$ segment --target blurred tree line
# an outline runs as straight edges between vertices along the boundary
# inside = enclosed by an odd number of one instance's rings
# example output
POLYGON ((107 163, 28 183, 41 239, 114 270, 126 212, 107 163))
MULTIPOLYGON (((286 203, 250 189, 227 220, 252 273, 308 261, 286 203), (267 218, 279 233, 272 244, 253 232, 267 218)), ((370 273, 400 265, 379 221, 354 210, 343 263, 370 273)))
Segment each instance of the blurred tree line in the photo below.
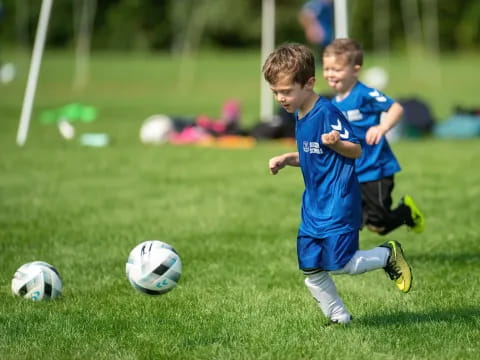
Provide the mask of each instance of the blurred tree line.
MULTIPOLYGON (((261 16, 262 0, 54 0, 48 33, 47 46, 60 48, 73 46, 81 29, 92 29, 91 46, 95 48, 125 50, 158 50, 187 51, 207 46, 217 48, 234 47, 239 48, 258 47, 261 39, 261 16)), ((443 51, 480 49, 480 0, 349 0, 349 34, 361 42, 367 50, 401 50, 409 46, 420 46, 443 51)), ((3 46, 30 47, 33 42, 41 4, 41 0, 0 0, 3 5, 0 15, 0 40, 3 46)), ((276 42, 295 41, 304 43, 304 36, 297 19, 298 11, 305 0, 276 0, 276 42)))

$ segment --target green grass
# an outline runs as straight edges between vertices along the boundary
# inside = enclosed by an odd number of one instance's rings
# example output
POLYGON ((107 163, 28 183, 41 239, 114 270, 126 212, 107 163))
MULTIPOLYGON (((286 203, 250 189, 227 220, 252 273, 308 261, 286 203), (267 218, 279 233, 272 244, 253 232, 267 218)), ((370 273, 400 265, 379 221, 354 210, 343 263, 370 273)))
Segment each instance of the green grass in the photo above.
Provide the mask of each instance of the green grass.
MULTIPOLYGON (((395 200, 405 193, 411 194, 427 216, 427 231, 419 236, 401 228, 388 237, 402 242, 415 275, 412 293, 402 295, 381 270, 354 277, 335 276, 339 292, 356 319, 348 328, 324 327, 325 320, 303 284, 303 276, 297 269, 295 247, 302 182, 298 169, 291 168, 274 177, 268 175, 267 162, 271 156, 292 149, 282 144, 263 143, 249 150, 165 146, 148 148, 137 141, 140 122, 152 113, 218 115, 223 99, 238 96, 244 103, 245 126, 255 123, 259 88, 258 60, 255 54, 206 54, 185 66, 194 68, 194 82, 185 77, 182 84, 177 86, 179 62, 165 57, 100 54, 92 59, 92 81, 85 92, 72 92, 70 72, 74 60, 65 53, 46 53, 31 130, 26 146, 19 149, 14 143, 23 92, 27 61, 19 56, 20 75, 16 82, 0 89, 0 358, 117 359, 476 359, 480 350, 480 321, 478 265, 480 261, 480 172, 477 168, 480 140, 458 141, 423 140, 398 142, 392 145, 403 167, 396 179, 395 200), (136 244, 147 239, 159 239, 173 244, 185 264, 178 288, 161 297, 149 297, 136 292, 124 277, 127 254, 136 244), (60 139, 55 127, 40 124, 37 117, 42 110, 72 101, 78 101, 98 106, 100 117, 95 123, 77 125, 77 132, 104 131, 111 135, 112 144, 98 150, 60 139), (20 265, 31 260, 44 260, 56 266, 64 279, 64 297, 59 301, 34 303, 15 298, 10 293, 11 276, 20 265)), ((474 104, 476 94, 468 91, 474 79, 465 78, 465 92, 434 91, 432 83, 429 97, 442 96, 437 105, 445 115, 458 98, 474 104)), ((446 59, 442 65, 448 78, 459 69, 468 68, 480 58, 468 57, 463 60, 446 59)), ((371 248, 385 239, 365 231, 361 233, 361 248, 371 248)), ((394 80, 409 72, 408 62, 395 59, 394 80)), ((391 91, 398 94, 411 90, 407 81, 404 88, 394 82, 391 91)))

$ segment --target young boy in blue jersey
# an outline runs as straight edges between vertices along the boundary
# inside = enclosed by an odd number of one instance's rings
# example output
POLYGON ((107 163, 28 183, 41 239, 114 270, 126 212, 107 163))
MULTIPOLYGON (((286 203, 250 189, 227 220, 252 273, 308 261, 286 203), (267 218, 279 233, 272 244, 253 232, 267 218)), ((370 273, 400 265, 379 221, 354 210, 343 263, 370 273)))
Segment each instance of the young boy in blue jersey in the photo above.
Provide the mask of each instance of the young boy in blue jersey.
POLYGON ((284 44, 269 55, 262 69, 266 80, 269 84, 276 99, 286 111, 295 114, 296 122, 296 139, 298 151, 273 157, 269 162, 270 172, 274 175, 287 165, 300 167, 304 178, 305 190, 303 194, 301 212, 301 223, 297 237, 297 251, 299 267, 306 275, 305 284, 330 322, 345 324, 350 322, 351 316, 338 294, 334 282, 328 273, 352 275, 383 268, 401 291, 406 292, 410 290, 412 278, 410 267, 404 258, 401 246, 397 241, 391 241, 369 250, 359 251, 359 231, 361 224, 361 201, 360 188, 355 171, 355 159, 361 156, 361 147, 350 125, 341 112, 328 100, 314 93, 315 75, 315 65, 313 53, 306 47, 298 44, 284 44))
POLYGON ((411 228, 414 232, 421 233, 424 229, 424 218, 411 197, 406 194, 395 209, 391 209, 392 205, 392 193, 394 186, 394 174, 400 171, 400 167, 385 137, 386 133, 399 122, 403 113, 403 109, 401 105, 376 89, 368 87, 358 80, 359 73, 363 62, 363 53, 361 48, 353 39, 336 39, 325 48, 323 55, 323 75, 330 87, 337 95, 331 100, 342 112, 349 122, 362 147, 362 156, 356 160, 356 172, 361 185, 363 216, 363 224, 371 231, 384 235, 404 224, 411 228))

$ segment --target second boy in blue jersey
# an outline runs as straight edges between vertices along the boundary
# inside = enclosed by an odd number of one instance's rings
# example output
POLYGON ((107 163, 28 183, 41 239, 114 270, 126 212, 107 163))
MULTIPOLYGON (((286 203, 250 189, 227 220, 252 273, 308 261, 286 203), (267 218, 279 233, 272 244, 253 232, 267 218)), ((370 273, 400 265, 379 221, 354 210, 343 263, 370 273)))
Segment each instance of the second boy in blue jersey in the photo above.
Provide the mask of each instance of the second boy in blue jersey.
POLYGON ((391 209, 392 205, 392 199, 391 195, 394 185, 394 174, 400 171, 400 166, 389 145, 384 135, 400 121, 403 111, 402 106, 376 89, 368 87, 359 81, 358 77, 363 61, 363 53, 361 48, 353 39, 336 39, 326 47, 323 56, 323 76, 336 94, 332 101, 343 113, 352 127, 362 146, 362 156, 356 160, 356 171, 361 184, 363 215, 363 223, 370 230, 385 235, 405 223, 416 232, 422 232, 424 228, 424 218, 411 197, 406 195, 395 209, 391 209))
POLYGON ((361 200, 359 183, 355 171, 355 159, 361 155, 361 148, 351 126, 340 111, 329 101, 318 96, 313 90, 315 82, 315 64, 312 52, 301 44, 286 44, 278 48, 269 55, 263 67, 263 73, 280 105, 288 112, 296 114, 296 139, 298 151, 284 154, 271 158, 269 162, 270 173, 275 174, 286 166, 300 166, 305 184, 301 210, 301 222, 297 237, 297 253, 299 266, 306 276, 305 284, 327 318, 334 323, 350 323, 351 316, 337 293, 335 285, 329 274, 348 274, 352 275, 383 268, 401 291, 406 292, 410 290, 412 278, 410 268, 403 256, 402 248, 398 242, 390 241, 373 249, 361 251, 358 247, 359 230, 361 223, 361 200))

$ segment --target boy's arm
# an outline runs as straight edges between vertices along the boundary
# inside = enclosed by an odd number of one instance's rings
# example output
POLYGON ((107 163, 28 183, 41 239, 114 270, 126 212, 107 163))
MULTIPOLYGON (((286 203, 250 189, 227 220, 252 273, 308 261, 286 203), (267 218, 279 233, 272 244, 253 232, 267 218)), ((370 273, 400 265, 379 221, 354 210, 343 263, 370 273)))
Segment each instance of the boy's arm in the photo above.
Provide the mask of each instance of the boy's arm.
POLYGON ((355 159, 360 157, 362 152, 360 144, 352 143, 354 142, 340 140, 340 135, 338 131, 333 130, 329 133, 322 134, 321 140, 323 144, 331 148, 331 149, 345 157, 355 159))
POLYGON ((300 166, 299 157, 299 156, 298 152, 294 152, 290 153, 287 153, 274 157, 269 160, 269 166, 270 172, 272 175, 276 175, 280 169, 281 169, 288 165, 291 166, 300 166))
POLYGON ((369 128, 366 134, 366 141, 368 145, 378 144, 383 136, 392 128, 399 122, 403 114, 403 107, 395 101, 386 113, 379 125, 369 128))

